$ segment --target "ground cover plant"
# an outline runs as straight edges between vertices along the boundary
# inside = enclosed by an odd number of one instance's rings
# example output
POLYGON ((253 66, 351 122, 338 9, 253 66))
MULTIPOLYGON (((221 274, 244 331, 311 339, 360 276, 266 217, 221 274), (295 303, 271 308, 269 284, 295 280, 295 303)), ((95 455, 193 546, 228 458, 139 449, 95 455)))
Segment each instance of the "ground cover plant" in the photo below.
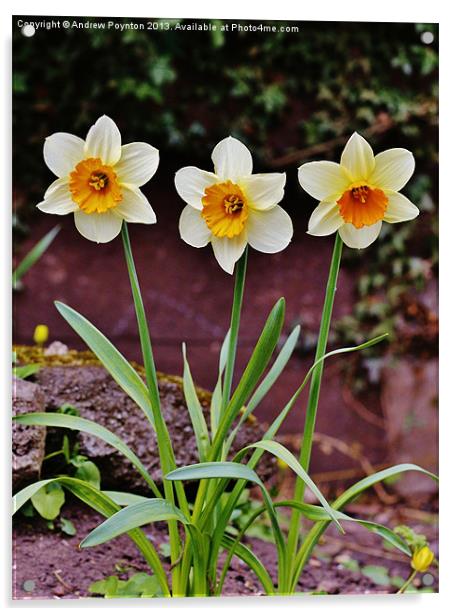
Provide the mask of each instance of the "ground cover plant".
MULTIPOLYGON (((378 523, 349 516, 343 509, 365 490, 402 472, 421 472, 436 480, 434 474, 414 464, 398 464, 365 477, 344 491, 334 502, 329 503, 308 473, 325 360, 330 356, 360 351, 383 342, 387 336, 383 333, 358 345, 328 351, 327 344, 343 247, 362 250, 376 240, 383 225, 409 221, 419 214, 417 207, 399 192, 414 173, 414 157, 406 149, 396 148, 374 155, 370 144, 355 132, 344 147, 339 164, 327 161, 303 164, 298 171, 301 187, 319 202, 309 221, 309 235, 335 235, 314 363, 305 371, 302 382, 258 441, 247 444, 231 457, 229 451, 239 430, 280 377, 296 345, 300 331, 298 326, 290 333, 274 359, 284 324, 285 302, 282 297, 273 305, 238 383, 233 383, 249 250, 273 254, 287 248, 294 230, 287 209, 281 206, 286 178, 284 173, 253 173, 252 155, 242 142, 230 136, 219 142, 212 151, 213 172, 185 166, 175 176, 176 190, 185 203, 178 228, 183 241, 197 248, 210 244, 218 263, 227 274, 234 274, 234 292, 228 332, 220 352, 218 378, 212 395, 210 430, 205 420, 183 344, 183 389, 198 449, 199 463, 178 468, 166 423, 162 415, 150 329, 154 331, 154 320, 147 321, 128 230, 130 223, 154 224, 157 217, 140 188, 153 177, 159 163, 159 150, 146 143, 121 144, 121 135, 114 121, 103 115, 90 129, 85 140, 67 133, 54 133, 45 141, 44 158, 56 178, 37 207, 46 214, 73 214, 77 230, 87 239, 102 244, 121 236, 130 284, 146 378, 146 383, 112 343, 79 312, 59 301, 55 308, 92 351, 123 390, 135 401, 156 433, 163 481, 161 487, 154 481, 134 451, 107 428, 71 413, 31 413, 15 417, 17 424, 60 427, 90 433, 124 454, 147 482, 152 496, 102 491, 96 483, 75 475, 45 479, 28 486, 15 495, 15 511, 58 484, 107 518, 81 541, 81 548, 90 549, 126 532, 136 544, 150 567, 152 575, 133 578, 119 590, 138 596, 220 596, 232 557, 241 558, 257 576, 266 594, 294 594, 301 574, 319 540, 331 523, 342 533, 346 524, 357 524, 378 535, 411 560, 412 574, 399 589, 404 592, 418 571, 426 571, 435 557, 428 546, 378 523), (264 453, 272 454, 296 474, 294 497, 287 500, 274 500, 255 470, 264 453), (277 554, 277 571, 274 577, 242 539, 264 513, 268 516, 277 554), (299 458, 274 439, 278 431, 306 386, 310 385, 299 458), (258 486, 264 503, 251 512, 236 536, 227 531, 231 517, 249 485, 258 486), (168 523, 171 567, 166 571, 157 550, 140 527, 162 520, 168 523), (287 510, 291 515, 286 535, 278 519, 287 510), (197 482, 196 496, 191 499, 184 482, 197 482), (315 523, 305 534, 300 524, 303 517, 315 523), (223 568, 217 568, 221 553, 226 554, 223 568)), ((101 582, 96 590, 110 597, 119 589, 114 580, 101 582)))

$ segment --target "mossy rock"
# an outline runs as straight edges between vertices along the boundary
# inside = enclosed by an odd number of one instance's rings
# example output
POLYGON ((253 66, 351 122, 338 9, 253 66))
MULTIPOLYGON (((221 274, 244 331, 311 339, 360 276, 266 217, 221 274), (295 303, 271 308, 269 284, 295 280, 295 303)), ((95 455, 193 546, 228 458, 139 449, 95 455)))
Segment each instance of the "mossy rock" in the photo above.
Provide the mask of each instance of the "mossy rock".
MULTIPOLYGON (((127 394, 122 391, 95 356, 89 351, 78 352, 73 350, 57 355, 49 355, 40 347, 16 346, 15 350, 18 364, 39 363, 43 367, 32 377, 44 393, 46 411, 53 411, 65 404, 69 404, 78 409, 80 416, 101 424, 119 436, 138 456, 159 485, 162 481, 156 437, 143 413, 127 394)), ((196 443, 183 392, 182 378, 158 372, 158 381, 162 412, 169 430, 178 467, 198 462, 196 443)), ((103 487, 147 493, 148 489, 140 475, 122 455, 100 440, 88 434, 80 432, 76 436, 80 453, 87 456, 97 464, 101 472, 103 487)), ((245 445, 261 439, 266 429, 251 416, 239 432, 233 446, 234 453, 245 445)), ((273 459, 265 455, 256 470, 264 481, 271 479, 277 467, 273 459)), ((211 393, 198 387, 197 391, 208 425, 210 413, 211 393)), ((49 429, 48 434, 48 448, 57 448, 56 431, 49 429)), ((144 372, 142 367, 132 362, 133 366, 143 378, 144 372)))

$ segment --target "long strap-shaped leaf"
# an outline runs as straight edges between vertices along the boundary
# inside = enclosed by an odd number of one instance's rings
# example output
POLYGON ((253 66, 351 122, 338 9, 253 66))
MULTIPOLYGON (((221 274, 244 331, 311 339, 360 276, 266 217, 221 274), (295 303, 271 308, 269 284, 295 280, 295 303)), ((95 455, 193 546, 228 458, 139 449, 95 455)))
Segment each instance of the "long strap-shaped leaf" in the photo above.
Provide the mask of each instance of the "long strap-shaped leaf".
MULTIPOLYGON (((241 543, 237 543, 235 539, 226 534, 222 538, 222 546, 233 554, 237 556, 248 565, 248 566, 258 578, 267 594, 271 595, 275 594, 275 590, 273 582, 267 570, 257 557, 248 547, 241 543)), ((217 594, 220 594, 222 590, 224 582, 224 577, 222 577, 221 584, 218 588, 217 594)), ((228 566, 229 568, 230 560, 228 566)))
MULTIPOLYGON (((39 481, 26 487, 13 497, 13 514, 19 509, 37 492, 46 485, 52 483, 58 483, 66 488, 82 501, 101 514, 108 518, 120 510, 119 506, 106 494, 99 490, 89 483, 78 479, 69 477, 61 477, 57 478, 39 481)), ((143 532, 138 528, 132 530, 127 534, 137 546, 154 573, 156 574, 162 590, 165 596, 170 596, 170 592, 167 577, 159 557, 154 547, 143 532)))
POLYGON ((323 507, 328 513, 330 518, 333 520, 340 531, 344 532, 332 508, 316 485, 291 452, 285 447, 279 443, 269 440, 262 440, 249 445, 237 453, 234 460, 238 460, 242 459, 246 452, 251 448, 260 449, 269 452, 288 465, 304 482, 315 496, 321 503, 323 507))
POLYGON ((30 413, 16 416, 12 419, 17 423, 24 425, 37 425, 66 428, 83 432, 90 434, 102 440, 116 449, 128 459, 138 471, 157 497, 162 497, 161 493, 145 467, 133 451, 116 435, 106 428, 90 420, 79 417, 58 413, 45 412, 47 413, 30 413))
POLYGON ((276 347, 284 321, 285 307, 285 302, 283 297, 274 306, 269 315, 253 352, 237 387, 226 409, 223 409, 223 414, 220 419, 220 423, 211 448, 211 456, 214 461, 218 456, 229 429, 236 418, 240 410, 254 390, 259 380, 266 368, 276 347))
POLYGON ((238 432, 243 424, 265 397, 282 373, 295 348, 300 331, 300 326, 296 326, 288 337, 276 359, 272 366, 253 394, 235 427, 226 440, 224 448, 224 453, 223 457, 225 458, 230 450, 238 432))
POLYGON ((143 411, 154 429, 154 419, 151 408, 147 387, 138 374, 131 365, 109 340, 87 319, 75 310, 61 302, 57 301, 54 305, 63 317, 85 342, 87 346, 91 349, 121 388, 130 396, 143 411))
POLYGON ((80 546, 83 548, 96 546, 106 542, 120 535, 150 523, 169 520, 176 520, 188 525, 188 520, 180 510, 165 499, 159 498, 152 498, 129 505, 115 513, 94 529, 81 541, 80 546))
POLYGON ((114 514, 94 529, 81 541, 80 547, 85 548, 96 546, 111 540, 122 534, 131 532, 147 524, 162 521, 178 521, 183 524, 191 539, 196 557, 197 564, 194 581, 195 587, 194 595, 203 596, 207 595, 206 562, 208 551, 205 539, 199 529, 193 525, 180 509, 165 499, 155 499, 142 500, 127 506, 114 514))
POLYGON ((13 289, 17 286, 21 279, 25 274, 41 257, 53 241, 60 230, 60 225, 57 225, 52 229, 42 238, 39 241, 27 254, 17 267, 13 273, 12 281, 13 289))
MULTIPOLYGON (((402 472, 415 471, 425 474, 438 482, 438 477, 434 474, 424 469, 417 465, 405 463, 393 466, 375 473, 359 481, 349 488, 339 496, 333 504, 334 509, 339 510, 352 501, 362 492, 371 487, 378 482, 389 478, 402 472)), ((319 539, 329 525, 329 521, 322 521, 316 523, 308 533, 307 536, 299 549, 295 561, 295 567, 290 590, 292 591, 296 586, 304 566, 319 539)))
POLYGON ((200 460, 202 462, 206 461, 209 444, 209 435, 207 426, 200 402, 196 391, 186 354, 186 345, 183 343, 182 349, 184 366, 183 377, 183 389, 188 410, 191 420, 193 428, 200 460))
MULTIPOLYGON (((314 371, 325 359, 331 356, 353 352, 365 349, 378 343, 387 338, 387 334, 383 334, 354 347, 348 347, 335 350, 328 353, 313 364, 308 371, 299 387, 266 432, 263 440, 269 440, 273 439, 283 422, 291 411, 314 371)), ((223 534, 233 509, 241 494, 245 486, 245 481, 239 480, 234 488, 223 510, 218 517, 218 522, 213 535, 212 550, 210 557, 210 574, 214 580, 216 573, 217 560, 219 548, 223 534)), ((257 450, 252 455, 248 463, 249 468, 254 469, 263 455, 263 450, 257 450)), ((221 494, 224 489, 224 485, 219 485, 218 490, 221 494)), ((211 506, 204 513, 204 517, 208 517, 205 514, 213 511, 211 506)), ((212 498, 217 498, 218 494, 216 491, 212 498)))
POLYGON ((266 507, 270 520, 278 552, 279 568, 280 573, 284 571, 286 562, 285 543, 284 538, 280 529, 271 498, 262 481, 256 473, 245 465, 233 462, 210 462, 178 468, 167 475, 167 479, 173 481, 199 480, 206 479, 242 479, 256 484, 261 490, 266 507))

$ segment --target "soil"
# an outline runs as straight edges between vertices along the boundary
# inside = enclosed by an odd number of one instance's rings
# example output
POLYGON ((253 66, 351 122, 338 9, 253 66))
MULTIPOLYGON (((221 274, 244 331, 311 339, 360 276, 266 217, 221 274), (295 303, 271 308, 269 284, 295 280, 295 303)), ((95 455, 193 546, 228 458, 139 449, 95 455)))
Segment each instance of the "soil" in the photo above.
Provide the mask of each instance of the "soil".
MULTIPOLYGON (((88 549, 79 549, 78 544, 85 535, 102 521, 102 517, 77 502, 69 502, 63 507, 62 516, 74 523, 77 533, 72 538, 56 530, 50 531, 42 519, 19 517, 15 520, 13 532, 13 599, 74 599, 91 596, 88 589, 92 582, 115 574, 124 579, 140 571, 149 571, 135 546, 125 534, 103 545, 88 549)), ((408 559, 400 554, 384 548, 380 539, 354 525, 346 525, 346 535, 338 535, 330 528, 305 569, 298 586, 298 592, 317 592, 331 594, 357 594, 392 593, 397 591, 394 586, 377 584, 360 569, 368 565, 385 566, 390 576, 399 576, 406 579, 410 571, 408 559), (358 570, 351 570, 343 564, 349 560, 356 561, 358 570)), ((263 591, 256 578, 241 561, 234 557, 223 590, 224 596, 262 595, 263 591)), ((275 578, 276 562, 275 547, 270 543, 256 538, 246 538, 247 542, 265 565, 271 575, 275 578)), ((395 516, 398 522, 405 522, 409 509, 405 507, 405 513, 377 506, 369 506, 372 519, 393 526, 395 516)), ((433 526, 428 522, 426 513, 423 521, 406 519, 416 531, 425 533, 437 555, 437 537, 433 526)), ((158 523, 153 527, 146 527, 147 533, 158 549, 166 540, 166 529, 164 524, 158 523)), ((430 577, 418 576, 416 583, 420 587, 438 591, 437 571, 432 568, 430 577)))

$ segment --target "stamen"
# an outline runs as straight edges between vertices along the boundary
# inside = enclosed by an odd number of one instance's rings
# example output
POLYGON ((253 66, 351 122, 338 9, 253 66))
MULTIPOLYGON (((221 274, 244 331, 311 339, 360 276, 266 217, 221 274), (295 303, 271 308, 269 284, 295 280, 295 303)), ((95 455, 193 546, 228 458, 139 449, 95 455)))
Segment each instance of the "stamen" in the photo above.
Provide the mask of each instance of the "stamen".
POLYGON ((243 199, 238 195, 234 194, 230 194, 225 197, 224 202, 224 206, 227 213, 231 214, 235 213, 243 208, 244 204, 243 199))
POLYGON ((359 201, 364 204, 365 204, 368 199, 369 195, 369 187, 366 185, 362 185, 364 186, 355 187, 351 189, 352 194, 353 198, 359 201))
POLYGON ((95 173, 90 176, 90 178, 89 185, 93 188, 98 191, 101 190, 107 186, 109 181, 108 177, 105 173, 101 172, 99 173, 95 173))

